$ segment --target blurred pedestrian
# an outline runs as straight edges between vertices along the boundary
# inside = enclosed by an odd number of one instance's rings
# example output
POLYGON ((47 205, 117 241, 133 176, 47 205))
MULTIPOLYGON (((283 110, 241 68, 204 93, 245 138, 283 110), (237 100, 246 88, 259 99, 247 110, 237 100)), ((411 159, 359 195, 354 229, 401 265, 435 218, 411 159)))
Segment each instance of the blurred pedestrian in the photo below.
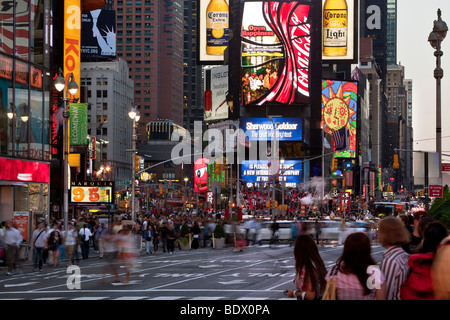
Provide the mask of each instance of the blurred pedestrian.
POLYGON ((63 231, 63 242, 65 250, 67 261, 68 259, 67 266, 75 264, 74 253, 77 248, 76 247, 78 242, 77 241, 78 236, 77 238, 78 233, 75 227, 73 222, 69 222, 71 223, 68 223, 68 227, 67 231, 63 231))
POLYGON ((271 226, 272 232, 271 240, 270 241, 270 245, 276 242, 278 242, 279 238, 279 225, 275 218, 271 226))
POLYGON ((44 262, 43 257, 44 249, 47 243, 47 236, 45 227, 43 222, 39 222, 38 227, 33 233, 31 241, 32 246, 30 247, 33 252, 33 271, 39 270, 41 273, 43 270, 43 266, 44 262))
POLYGON ((198 249, 200 244, 199 242, 199 238, 201 231, 198 221, 194 221, 194 223, 190 230, 193 236, 192 235, 192 239, 191 248, 196 249, 198 249))
POLYGON ((129 281, 130 273, 135 261, 137 251, 135 238, 131 231, 132 226, 128 225, 124 225, 122 231, 117 235, 118 239, 118 258, 120 263, 125 267, 125 271, 126 275, 123 283, 128 283, 129 281))
POLYGON ((16 229, 12 220, 8 220, 6 223, 6 227, 4 231, 4 243, 6 247, 5 253, 6 257, 7 269, 7 276, 11 276, 13 271, 16 269, 16 265, 17 261, 18 251, 22 242, 23 238, 20 232, 16 229))
POLYGON ((409 271, 408 263, 409 255, 402 246, 410 241, 410 237, 409 233, 399 219, 393 216, 388 216, 380 220, 378 224, 378 238, 380 243, 386 250, 383 254, 383 256, 380 268, 386 278, 386 300, 400 300, 400 287, 404 281, 406 281, 409 271))
POLYGON ((410 269, 410 273, 407 279, 401 286, 400 293, 402 300, 435 300, 435 299, 431 276, 431 267, 439 245, 443 239, 448 236, 447 228, 441 222, 435 221, 428 224, 423 234, 423 240, 417 251, 417 253, 410 255, 408 262, 410 269))
POLYGON ((119 266, 118 255, 118 241, 119 235, 113 231, 112 225, 107 228, 103 234, 104 244, 104 256, 106 260, 106 264, 104 268, 102 276, 101 281, 104 281, 104 277, 108 272, 112 272, 114 274, 114 278, 113 283, 120 283, 120 277, 118 271, 119 266))
POLYGON ((82 259, 84 260, 89 258, 89 251, 90 239, 92 235, 87 223, 86 222, 80 230, 79 229, 80 245, 82 253, 82 259))
POLYGON ((299 300, 312 300, 321 298, 326 285, 325 277, 327 273, 324 263, 320 255, 316 244, 313 238, 308 235, 299 235, 295 240, 294 254, 296 274, 294 280, 294 290, 288 289, 286 295, 291 298, 295 297, 299 300))
POLYGON ((337 300, 385 300, 386 296, 386 291, 384 274, 380 271, 378 277, 377 282, 372 288, 368 284, 369 277, 373 275, 369 273, 369 267, 377 267, 374 259, 371 254, 371 245, 369 237, 365 234, 361 232, 349 234, 345 240, 343 251, 335 266, 329 270, 326 276, 326 280, 330 279, 332 274, 337 270, 336 297, 337 300))
POLYGON ((167 247, 169 254, 173 254, 175 246, 176 235, 173 223, 169 223, 168 225, 167 238, 167 247))
POLYGON ((412 227, 413 231, 411 234, 411 239, 408 245, 407 249, 409 253, 415 253, 415 251, 417 247, 420 243, 422 239, 422 237, 419 233, 419 224, 421 216, 421 212, 414 212, 412 215, 413 221, 413 225, 412 227))
POLYGON ((94 236, 94 242, 96 242, 99 253, 99 258, 103 258, 104 256, 104 248, 105 244, 103 243, 105 242, 104 235, 106 234, 108 227, 104 225, 106 224, 103 222, 97 226, 95 235, 94 236))
POLYGON ((165 253, 168 251, 167 247, 168 243, 167 236, 168 228, 167 223, 168 222, 164 221, 161 226, 159 230, 159 233, 163 248, 163 253, 165 253))
POLYGON ((443 239, 438 247, 435 257, 432 264, 432 268, 431 275, 435 298, 437 300, 450 300, 450 236, 443 239))

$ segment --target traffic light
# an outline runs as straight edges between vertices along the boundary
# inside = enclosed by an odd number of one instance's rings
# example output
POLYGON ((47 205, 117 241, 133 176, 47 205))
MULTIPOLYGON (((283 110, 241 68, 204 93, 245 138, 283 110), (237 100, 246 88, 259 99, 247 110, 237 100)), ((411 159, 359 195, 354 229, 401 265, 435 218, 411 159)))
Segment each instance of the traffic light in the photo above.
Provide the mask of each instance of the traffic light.
POLYGON ((393 169, 399 169, 398 154, 394 154, 393 159, 393 169))
POLYGON ((424 193, 425 189, 421 189, 420 194, 421 192, 421 196, 424 196, 424 193))
POLYGON ((135 166, 136 172, 139 171, 139 156, 137 155, 135 155, 135 166))
POLYGON ((338 163, 338 159, 337 158, 333 158, 331 164, 331 171, 333 172, 337 170, 338 163))

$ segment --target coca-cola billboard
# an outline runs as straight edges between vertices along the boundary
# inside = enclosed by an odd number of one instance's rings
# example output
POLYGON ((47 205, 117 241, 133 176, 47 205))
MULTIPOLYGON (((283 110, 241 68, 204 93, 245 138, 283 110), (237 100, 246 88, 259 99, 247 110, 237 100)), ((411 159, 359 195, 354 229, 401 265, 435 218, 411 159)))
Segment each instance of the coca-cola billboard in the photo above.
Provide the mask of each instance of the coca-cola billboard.
POLYGON ((241 36, 241 105, 285 104, 290 105, 301 103, 310 103, 311 91, 311 76, 314 70, 320 65, 314 57, 314 50, 317 46, 313 42, 320 42, 320 35, 317 31, 320 24, 320 6, 316 7, 312 5, 311 1, 249 1, 244 4, 242 19, 241 36))

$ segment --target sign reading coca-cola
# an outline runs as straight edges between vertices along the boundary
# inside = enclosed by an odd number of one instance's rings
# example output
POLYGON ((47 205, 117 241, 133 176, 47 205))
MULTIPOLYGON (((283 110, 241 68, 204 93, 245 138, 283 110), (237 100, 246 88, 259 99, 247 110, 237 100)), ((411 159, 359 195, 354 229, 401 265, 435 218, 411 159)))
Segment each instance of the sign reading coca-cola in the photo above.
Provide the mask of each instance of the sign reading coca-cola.
POLYGON ((320 21, 320 5, 318 9, 309 1, 247 1, 244 5, 242 20, 241 37, 241 105, 283 104, 310 103, 311 88, 311 77, 313 70, 316 66, 313 48, 317 47, 312 43, 321 41, 317 32, 320 21))

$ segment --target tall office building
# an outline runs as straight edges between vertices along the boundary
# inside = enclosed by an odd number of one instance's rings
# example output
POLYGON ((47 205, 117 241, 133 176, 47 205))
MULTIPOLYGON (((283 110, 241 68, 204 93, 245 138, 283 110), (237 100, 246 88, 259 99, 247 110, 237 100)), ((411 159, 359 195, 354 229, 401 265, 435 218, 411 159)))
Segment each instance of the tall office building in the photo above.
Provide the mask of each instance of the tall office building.
POLYGON ((130 76, 134 81, 134 100, 133 104, 140 111, 141 117, 137 127, 138 137, 138 146, 147 140, 146 124, 153 120, 160 119, 169 119, 179 124, 183 123, 183 26, 183 0, 167 1, 141 0, 113 0, 113 7, 117 15, 117 55, 128 62, 130 76))
POLYGON ((404 84, 407 94, 407 120, 408 126, 412 127, 412 111, 413 113, 412 106, 412 98, 413 84, 413 80, 411 79, 406 79, 404 80, 404 84))
POLYGON ((204 109, 203 110, 202 89, 202 67, 197 64, 197 9, 197 1, 185 0, 184 3, 184 68, 183 91, 183 102, 184 114, 183 127, 187 129, 193 133, 194 123, 196 121, 202 121, 204 109))
POLYGON ((397 0, 387 0, 387 65, 393 65, 397 63, 397 0))

